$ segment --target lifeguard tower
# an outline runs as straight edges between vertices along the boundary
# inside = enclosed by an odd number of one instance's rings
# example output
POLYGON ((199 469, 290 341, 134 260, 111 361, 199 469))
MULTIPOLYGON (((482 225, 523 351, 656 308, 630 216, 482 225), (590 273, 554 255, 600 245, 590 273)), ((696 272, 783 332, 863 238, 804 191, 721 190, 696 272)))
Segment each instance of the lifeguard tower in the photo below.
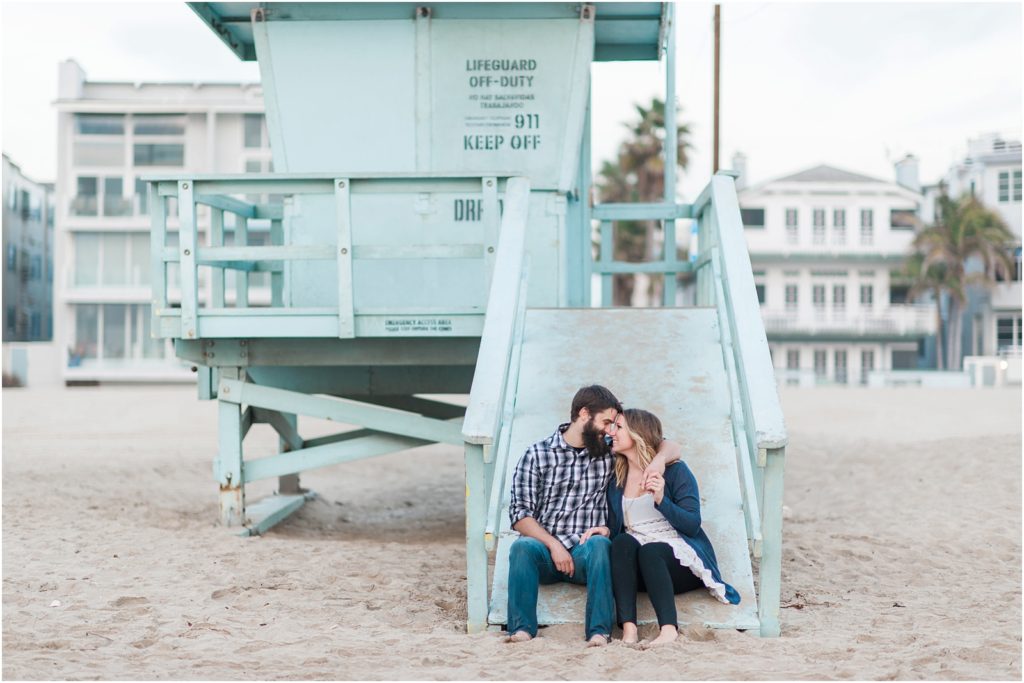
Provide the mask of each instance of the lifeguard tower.
MULTIPOLYGON (((783 466, 786 435, 742 230, 733 177, 717 173, 694 204, 676 203, 674 7, 666 3, 189 3, 239 59, 259 60, 275 173, 259 175, 159 177, 151 179, 155 335, 174 338, 176 353, 199 368, 199 396, 218 401, 220 437, 214 466, 223 523, 259 534, 298 509, 311 494, 298 486, 300 472, 437 442, 465 447, 468 630, 504 624, 508 547, 513 539, 506 513, 510 472, 526 446, 552 432, 579 384, 608 384, 626 403, 659 413, 701 484, 704 525, 719 554, 722 574, 743 596, 735 608, 692 593, 680 598, 682 618, 712 627, 747 629, 778 636, 783 466), (593 61, 666 59, 665 199, 655 204, 591 205, 589 92, 593 61), (666 244, 675 245, 676 220, 696 220, 699 249, 695 259, 678 261, 671 247, 657 263, 618 263, 611 258, 615 222, 639 219, 662 221, 666 244), (665 308, 609 309, 613 273, 663 274, 665 308), (254 422, 269 423, 280 435, 280 454, 244 459, 243 440, 254 422), (361 426, 332 436, 304 439, 297 428, 298 414, 361 426), (694 274, 697 306, 675 308, 678 273, 694 274), (256 503, 245 500, 246 483, 278 477, 278 493, 256 503), (270 306, 249 305, 253 278, 269 279, 270 306), (427 398, 423 394, 469 393, 468 409, 427 398), (602 307, 590 307, 591 274, 600 275, 602 307), (591 258, 591 223, 600 223, 600 256, 591 258), (760 558, 759 594, 755 594, 750 556, 760 558), (270 243, 250 244, 259 231, 270 243)), ((584 591, 563 584, 541 590, 540 623, 581 621, 584 591)))

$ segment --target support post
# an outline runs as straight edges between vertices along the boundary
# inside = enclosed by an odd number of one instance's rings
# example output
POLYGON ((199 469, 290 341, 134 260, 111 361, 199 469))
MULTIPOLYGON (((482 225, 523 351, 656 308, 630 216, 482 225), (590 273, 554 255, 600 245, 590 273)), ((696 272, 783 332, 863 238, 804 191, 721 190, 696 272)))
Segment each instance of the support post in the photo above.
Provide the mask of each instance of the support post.
MULTIPOLYGON (((218 402, 219 412, 219 432, 218 455, 215 463, 214 472, 220 488, 220 520, 226 526, 239 526, 244 524, 245 508, 243 469, 243 429, 241 404, 232 403, 220 398, 218 402)), ((222 377, 240 378, 243 374, 242 368, 220 368, 222 377)))
POLYGON ((466 443, 465 450, 466 505, 465 509, 466 525, 466 558, 467 602, 468 608, 467 633, 476 633, 485 630, 487 622, 487 554, 484 536, 484 530, 486 518, 486 501, 487 489, 485 481, 484 458, 484 446, 466 443))
MULTIPOLYGON (((285 279, 283 271, 273 271, 270 276, 271 284, 271 306, 276 307, 280 307, 284 306, 284 283, 285 279)), ((284 233, 282 220, 271 220, 270 234, 271 244, 277 246, 284 246, 284 233)))
MULTIPOLYGON (((279 476, 278 494, 296 494, 303 493, 301 487, 298 473, 294 473, 279 476)), ((283 422, 287 424, 293 432, 297 433, 297 426, 298 422, 297 415, 293 413, 280 413, 279 415, 283 422)), ((282 436, 279 439, 279 449, 283 453, 292 451, 292 446, 287 439, 282 436)))
MULTIPOLYGON (((249 305, 249 272, 245 270, 240 270, 236 272, 236 308, 247 308, 249 305)), ((248 219, 242 215, 236 214, 235 219, 235 244, 239 247, 243 247, 248 246, 248 219)))
POLYGON ((778 637, 780 633, 779 613, 780 607, 781 577, 783 483, 784 471, 784 449, 767 449, 767 462, 763 472, 762 517, 762 535, 763 541, 759 583, 760 591, 758 608, 762 637, 778 637))

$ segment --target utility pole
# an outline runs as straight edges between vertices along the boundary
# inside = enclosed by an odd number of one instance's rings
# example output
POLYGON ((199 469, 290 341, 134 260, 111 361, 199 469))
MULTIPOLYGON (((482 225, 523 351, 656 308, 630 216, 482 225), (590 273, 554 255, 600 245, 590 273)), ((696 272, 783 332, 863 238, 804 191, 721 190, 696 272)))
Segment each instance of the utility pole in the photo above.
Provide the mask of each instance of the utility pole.
POLYGON ((719 101, 720 93, 719 87, 720 81, 720 4, 715 4, 714 9, 714 56, 713 60, 714 80, 714 86, 713 100, 714 104, 713 119, 713 174, 719 170, 719 155, 720 121, 719 101))

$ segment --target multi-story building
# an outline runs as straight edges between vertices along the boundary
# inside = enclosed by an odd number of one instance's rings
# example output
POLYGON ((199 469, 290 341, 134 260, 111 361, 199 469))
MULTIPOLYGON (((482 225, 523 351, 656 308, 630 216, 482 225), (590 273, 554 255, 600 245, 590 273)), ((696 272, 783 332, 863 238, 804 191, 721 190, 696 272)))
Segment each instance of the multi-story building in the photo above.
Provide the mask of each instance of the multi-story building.
MULTIPOLYGON (((976 197, 983 205, 999 214, 1016 238, 1011 256, 1015 264, 1014 272, 1009 280, 1000 279, 991 290, 976 286, 968 287, 962 327, 961 349, 964 356, 1020 355, 1022 340, 1021 242, 1022 228, 1022 149, 1020 140, 1008 140, 996 134, 988 134, 969 141, 967 156, 960 162, 953 165, 938 183, 925 187, 922 218, 926 223, 934 222, 936 198, 944 191, 953 199, 968 195, 976 197)), ((968 264, 968 270, 979 271, 980 263, 976 260, 968 264)))
POLYGON ((741 173, 739 197, 755 281, 771 353, 781 380, 788 384, 867 384, 870 372, 917 368, 922 364, 923 340, 936 331, 936 307, 908 302, 909 284, 898 277, 908 252, 922 195, 902 185, 823 165, 747 188, 743 184, 744 160, 736 160, 741 173))
MULTIPOLYGON (((66 352, 64 375, 67 382, 189 381, 193 376, 187 367, 176 360, 169 342, 151 337, 151 271, 148 194, 146 176, 187 172, 208 173, 264 172, 272 170, 269 143, 263 112, 262 87, 258 84, 228 83, 137 83, 88 81, 80 65, 70 60, 60 64, 58 101, 57 258, 56 334, 66 352)), ((252 306, 270 298, 261 283, 253 282, 252 306)), ((256 228, 249 233, 249 244, 266 243, 268 231, 256 228)), ((200 240, 205 239, 209 217, 202 209, 197 216, 200 240)), ((200 300, 210 296, 210 277, 200 281, 200 300)), ((169 226, 172 247, 177 225, 172 202, 169 226)), ((173 270, 168 286, 172 302, 177 295, 173 270)))
POLYGON ((47 341, 52 338, 53 296, 53 234, 54 228, 53 185, 35 182, 24 175, 5 153, 2 158, 3 170, 3 220, 2 237, 4 257, 3 280, 3 342, 47 341))

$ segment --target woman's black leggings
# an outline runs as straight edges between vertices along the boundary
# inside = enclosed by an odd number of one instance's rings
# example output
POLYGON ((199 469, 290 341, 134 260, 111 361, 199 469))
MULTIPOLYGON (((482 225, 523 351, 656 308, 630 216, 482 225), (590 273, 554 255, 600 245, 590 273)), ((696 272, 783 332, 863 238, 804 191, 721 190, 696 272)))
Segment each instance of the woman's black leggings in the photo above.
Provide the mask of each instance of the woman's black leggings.
POLYGON ((648 592, 660 626, 670 625, 678 626, 674 595, 703 587, 703 582, 687 568, 682 566, 667 543, 651 543, 643 545, 628 533, 621 533, 613 539, 611 552, 613 589, 619 624, 629 622, 636 623, 636 604, 638 590, 648 592))

